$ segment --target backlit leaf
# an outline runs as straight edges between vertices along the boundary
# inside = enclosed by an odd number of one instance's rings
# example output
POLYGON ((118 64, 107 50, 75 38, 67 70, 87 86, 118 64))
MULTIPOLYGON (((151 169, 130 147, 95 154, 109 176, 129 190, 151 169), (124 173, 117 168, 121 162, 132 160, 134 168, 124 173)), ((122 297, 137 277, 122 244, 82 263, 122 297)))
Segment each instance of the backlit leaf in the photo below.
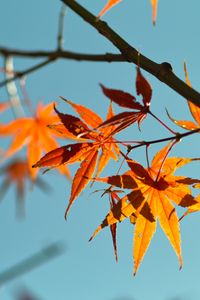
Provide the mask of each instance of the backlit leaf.
POLYGON ((181 246, 180 231, 178 219, 174 203, 179 206, 188 208, 188 213, 200 208, 198 201, 192 194, 189 185, 198 184, 200 180, 181 176, 175 176, 174 172, 179 168, 190 162, 194 161, 199 159, 181 158, 174 157, 167 158, 174 143, 169 143, 154 156, 151 167, 145 168, 137 162, 125 156, 127 163, 131 170, 121 175, 110 176, 105 178, 98 178, 94 180, 105 182, 113 186, 132 189, 130 193, 125 196, 114 205, 99 227, 95 231, 91 238, 95 237, 98 232, 105 227, 122 221, 127 218, 133 218, 135 223, 134 244, 134 250, 133 254, 134 260, 134 273, 135 275, 147 250, 156 228, 156 220, 158 220, 165 234, 169 240, 173 248, 179 259, 180 267, 182 266, 181 246))
POLYGON ((105 87, 104 85, 100 84, 100 85, 105 96, 109 98, 112 101, 119 105, 119 106, 128 108, 133 109, 140 110, 143 108, 141 104, 140 103, 136 101, 135 97, 128 93, 124 92, 120 90, 110 89, 105 87))
POLYGON ((156 22, 157 12, 158 0, 151 0, 152 10, 152 19, 154 26, 156 22))
MULTIPOLYGON (((171 116, 167 111, 167 113, 169 118, 177 125, 187 130, 192 130, 200 128, 200 108, 191 102, 189 98, 188 100, 187 100, 190 111, 195 121, 196 122, 181 120, 177 120, 172 117, 171 116)), ((191 88, 191 84, 188 75, 187 66, 186 68, 186 63, 184 63, 184 69, 185 77, 187 85, 189 85, 191 88)))
POLYGON ((143 96, 143 103, 145 107, 149 107, 152 95, 152 89, 150 85, 146 79, 144 77, 141 72, 139 67, 137 67, 136 87, 137 94, 143 96))
MULTIPOLYGON (((32 169, 32 165, 34 165, 44 151, 49 151, 55 148, 59 147, 56 137, 60 136, 60 134, 56 132, 51 130, 47 125, 60 122, 59 118, 54 112, 53 108, 54 104, 52 103, 45 106, 39 103, 36 111, 34 116, 30 117, 25 117, 19 118, 7 124, 0 124, 0 136, 12 136, 12 141, 10 147, 5 152, 4 157, 7 158, 12 155, 19 151, 25 146, 27 146, 27 159, 30 171, 31 176, 35 181, 38 170, 36 169, 32 169)), ((66 168, 66 175, 69 176, 69 172, 66 168)))
POLYGON ((87 185, 89 181, 88 177, 89 178, 91 178, 93 175, 95 170, 97 155, 98 157, 98 151, 94 150, 93 151, 89 153, 89 155, 85 157, 85 158, 81 164, 80 167, 77 171, 73 180, 71 191, 71 194, 68 206, 65 213, 65 217, 66 219, 69 210, 74 201, 79 195, 81 192, 87 185))
POLYGON ((99 14, 98 17, 102 17, 107 11, 120 2, 122 1, 120 0, 108 0, 106 5, 105 6, 99 14))

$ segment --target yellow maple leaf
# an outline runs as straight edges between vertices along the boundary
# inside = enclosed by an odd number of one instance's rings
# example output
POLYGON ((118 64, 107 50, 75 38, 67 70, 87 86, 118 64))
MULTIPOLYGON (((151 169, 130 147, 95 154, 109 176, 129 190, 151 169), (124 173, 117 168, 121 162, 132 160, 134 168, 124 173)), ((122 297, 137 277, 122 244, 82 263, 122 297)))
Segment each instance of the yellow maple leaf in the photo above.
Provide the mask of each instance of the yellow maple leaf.
POLYGON ((156 230, 156 221, 158 220, 162 229, 168 238, 173 248, 179 259, 181 269, 182 264, 181 243, 179 221, 175 208, 173 204, 183 207, 188 207, 192 206, 197 202, 191 193, 189 185, 200 182, 200 180, 181 176, 176 176, 173 174, 176 169, 190 162, 195 159, 171 157, 173 158, 166 158, 170 150, 171 143, 162 149, 157 153, 152 161, 151 167, 145 168, 137 162, 126 157, 130 170, 122 175, 117 175, 104 178, 94 179, 96 180, 109 183, 110 185, 119 187, 125 189, 131 189, 132 191, 115 204, 101 224, 95 231, 90 240, 103 228, 122 221, 127 218, 134 216, 135 229, 134 236, 134 249, 133 253, 134 261, 134 275, 136 273, 149 245, 152 238, 156 230))

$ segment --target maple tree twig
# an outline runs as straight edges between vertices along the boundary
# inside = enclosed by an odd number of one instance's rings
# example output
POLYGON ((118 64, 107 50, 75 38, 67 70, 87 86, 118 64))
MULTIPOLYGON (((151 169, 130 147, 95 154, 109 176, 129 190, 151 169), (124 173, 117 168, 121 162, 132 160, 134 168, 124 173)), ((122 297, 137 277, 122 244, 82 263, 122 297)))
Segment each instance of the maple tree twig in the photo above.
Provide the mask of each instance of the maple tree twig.
POLYGON ((41 63, 35 65, 23 71, 19 72, 15 72, 15 76, 8 77, 10 78, 0 82, 0 88, 17 79, 36 71, 50 63, 57 60, 58 59, 67 59, 81 61, 106 62, 124 62, 127 60, 120 54, 113 54, 109 53, 103 54, 91 54, 77 53, 69 51, 60 50, 60 49, 52 51, 31 51, 11 49, 5 48, 1 48, 0 46, 0 55, 6 56, 5 57, 5 58, 11 55, 13 56, 24 57, 38 58, 43 57, 47 58, 46 60, 41 63))
POLYGON ((58 29, 57 46, 58 50, 59 50, 63 49, 64 43, 64 20, 66 12, 66 6, 63 4, 61 8, 59 18, 58 25, 58 29))
POLYGON ((27 69, 23 71, 19 72, 15 72, 15 75, 6 79, 6 80, 0 82, 0 88, 15 80, 31 73, 47 65, 55 60, 55 58, 48 58, 48 59, 27 69))
POLYGON ((40 57, 59 59, 67 59, 80 61, 84 61, 105 62, 127 62, 127 59, 121 54, 106 53, 104 54, 88 54, 69 51, 68 51, 61 49, 51 50, 47 51, 39 50, 34 51, 28 50, 14 49, 2 47, 0 47, 0 55, 5 56, 5 57, 10 55, 15 56, 27 58, 42 58, 40 57))
POLYGON ((131 62, 137 65, 139 62, 140 67, 153 75, 161 81, 170 87, 185 98, 188 99, 199 107, 200 107, 200 93, 190 87, 183 81, 175 75, 170 64, 166 62, 159 64, 150 59, 143 55, 139 52, 133 47, 129 44, 110 27, 108 26, 106 22, 98 19, 86 9, 75 1, 73 0, 60 0, 64 3, 69 7, 77 14, 98 31, 102 35, 112 43, 115 47, 119 49, 128 62, 131 62))
POLYGON ((137 148, 144 146, 148 146, 152 144, 160 143, 172 140, 178 140, 176 141, 180 140, 179 141, 183 138, 187 136, 189 136, 196 133, 200 132, 200 128, 197 128, 197 129, 189 131, 189 132, 184 133, 180 134, 182 133, 176 133, 178 134, 165 138, 159 139, 147 141, 142 141, 136 145, 132 146, 128 145, 128 148, 129 152, 134 149, 137 148))

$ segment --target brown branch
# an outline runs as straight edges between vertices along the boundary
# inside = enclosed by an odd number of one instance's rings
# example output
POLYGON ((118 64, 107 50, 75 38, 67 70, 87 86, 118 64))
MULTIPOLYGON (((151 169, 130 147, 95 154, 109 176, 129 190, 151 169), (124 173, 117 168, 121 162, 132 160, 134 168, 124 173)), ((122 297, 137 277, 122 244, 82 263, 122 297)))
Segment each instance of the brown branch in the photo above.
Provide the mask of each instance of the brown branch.
POLYGON ((23 71, 19 72, 15 72, 15 75, 6 79, 6 80, 0 82, 0 88, 17 79, 27 75, 41 68, 54 61, 56 59, 54 58, 50 58, 46 60, 41 63, 35 65, 23 71))
POLYGON ((12 56, 36 58, 44 57, 47 58, 46 60, 41 63, 35 65, 23 71, 19 72, 15 72, 15 75, 1 82, 0 83, 0 88, 15 80, 31 73, 37 70, 58 59, 68 59, 80 61, 106 62, 126 62, 126 59, 120 54, 113 54, 109 53, 103 54, 89 54, 77 53, 69 51, 60 50, 60 49, 53 51, 28 51, 24 50, 12 49, 1 47, 0 48, 0 55, 3 55, 5 58, 12 55, 12 56))
POLYGON ((6 56, 10 56, 10 55, 14 56, 32 58, 38 58, 45 57, 51 59, 68 59, 80 61, 85 61, 106 62, 127 62, 126 57, 125 59, 123 55, 119 54, 105 53, 107 54, 91 54, 79 53, 68 51, 61 50, 45 51, 40 50, 36 51, 32 51, 6 48, 4 47, 0 47, 0 55, 6 56))
POLYGON ((153 75, 161 81, 170 87, 185 98, 188 99, 195 104, 200 107, 200 93, 190 87, 184 82, 175 75, 169 63, 163 63, 159 64, 151 60, 145 56, 141 54, 121 37, 110 27, 108 26, 106 22, 99 20, 92 14, 82 6, 73 0, 60 0, 64 3, 93 27, 101 34, 119 49, 122 54, 126 59, 128 61, 138 65, 138 61, 141 68, 145 70, 153 75))
POLYGON ((139 144, 132 146, 128 145, 128 150, 129 152, 134 149, 139 148, 143 146, 148 146, 154 144, 170 141, 174 140, 181 141, 182 137, 183 138, 200 132, 200 128, 197 128, 197 129, 189 131, 190 132, 182 133, 178 133, 175 135, 165 138, 164 138, 153 140, 138 142, 140 141, 136 142, 139 144))

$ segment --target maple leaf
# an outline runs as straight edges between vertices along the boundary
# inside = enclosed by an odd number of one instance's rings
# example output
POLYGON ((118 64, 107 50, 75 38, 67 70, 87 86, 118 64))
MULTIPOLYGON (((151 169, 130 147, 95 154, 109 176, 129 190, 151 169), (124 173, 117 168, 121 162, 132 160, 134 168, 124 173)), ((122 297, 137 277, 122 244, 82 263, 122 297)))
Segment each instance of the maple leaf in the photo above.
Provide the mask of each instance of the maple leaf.
MULTIPOLYGON (((196 203, 194 205, 190 206, 184 214, 180 217, 179 221, 183 219, 186 216, 192 213, 200 211, 200 194, 199 194, 195 197, 196 203)), ((200 183, 196 183, 198 184, 194 184, 193 187, 199 189, 200 187, 200 183)), ((197 182, 192 182, 195 183, 197 182)))
MULTIPOLYGON (((2 168, 1 169, 0 175, 2 175, 5 177, 0 187, 0 199, 2 200, 3 197, 5 193, 11 185, 15 185, 16 187, 16 198, 18 207, 17 208, 17 212, 20 216, 23 215, 24 207, 25 185, 25 181, 29 181, 32 186, 32 181, 31 176, 30 169, 26 160, 18 158, 15 158, 14 160, 2 168)), ((46 191, 47 190, 50 188, 47 189, 47 184, 41 179, 39 178, 38 177, 34 183, 35 184, 42 189, 46 191)))
MULTIPOLYGON (((94 127, 98 127, 103 121, 101 117, 91 110, 81 105, 75 104, 67 99, 61 98, 64 100, 77 112, 81 119, 68 114, 64 114, 60 112, 55 108, 55 110, 63 124, 61 131, 65 133, 64 128, 74 136, 74 139, 78 139, 79 143, 70 144, 61 147, 49 152, 36 163, 33 167, 55 167, 67 164, 71 164, 77 162, 81 162, 80 166, 75 175, 72 183, 71 194, 65 216, 65 218, 72 204, 89 182, 96 170, 96 177, 100 174, 108 163, 111 158, 117 160, 119 156, 119 148, 114 138, 109 134, 113 131, 113 126, 105 128, 101 128, 98 130, 93 130, 94 127)), ((112 104, 111 106, 110 104, 107 116, 108 119, 113 116, 112 104)))
MULTIPOLYGON (((200 108, 194 104, 189 100, 187 101, 189 108, 190 112, 195 121, 196 122, 191 121, 181 120, 177 120, 172 117, 171 116, 167 111, 168 116, 174 123, 180 127, 181 127, 187 130, 194 130, 200 128, 200 108)), ((188 84, 191 88, 191 84, 189 79, 187 70, 186 63, 184 63, 184 70, 187 86, 188 84)))
POLYGON ((157 12, 158 0, 151 0, 152 10, 152 20, 154 26, 156 23, 157 12))
POLYGON ((114 6, 118 4, 118 3, 122 1, 120 0, 108 0, 107 3, 101 11, 98 16, 98 18, 102 17, 104 14, 114 6))
POLYGON ((182 266, 181 244, 179 222, 177 214, 173 203, 182 207, 189 207, 193 205, 197 202, 192 195, 189 185, 200 182, 198 179, 192 179, 187 177, 174 175, 175 170, 194 160, 189 158, 178 158, 176 157, 166 158, 173 144, 169 144, 158 152, 153 159, 151 167, 145 168, 137 162, 125 156, 127 162, 130 170, 122 175, 117 175, 104 178, 95 179, 95 180, 105 182, 111 185, 126 189, 133 190, 116 203, 101 224, 95 231, 90 240, 103 228, 124 220, 132 215, 134 216, 132 221, 135 223, 134 242, 134 249, 133 253, 134 259, 134 275, 136 273, 149 245, 152 238, 156 230, 156 220, 158 219, 161 227, 168 238, 173 248, 179 259, 180 267, 182 266))
POLYGON ((152 95, 152 90, 150 85, 144 77, 141 72, 139 67, 137 68, 136 85, 136 90, 138 95, 142 95, 142 99, 143 105, 136 101, 135 97, 128 93, 120 90, 111 89, 107 88, 101 84, 100 85, 105 96, 109 98, 112 101, 119 105, 119 106, 135 110, 130 112, 129 111, 120 113, 112 117, 101 124, 98 128, 105 127, 113 125, 117 125, 112 133, 116 133, 124 129, 137 121, 139 128, 141 123, 145 118, 148 112, 150 114, 150 103, 152 95))
MULTIPOLYGON (((0 124, 0 136, 12 136, 12 141, 10 146, 4 155, 4 158, 8 158, 25 146, 27 146, 27 155, 30 172, 32 179, 35 180, 37 173, 37 169, 32 169, 32 166, 41 156, 44 150, 47 152, 59 146, 55 138, 62 135, 51 130, 47 125, 60 121, 58 117, 54 112, 53 108, 53 103, 43 106, 40 102, 33 117, 25 117, 19 118, 7 124, 0 124)), ((71 177, 67 168, 60 167, 59 171, 64 174, 68 177, 71 177)))
MULTIPOLYGON (((121 0, 108 0, 106 4, 99 14, 98 17, 99 18, 100 18, 109 10, 114 6, 121 2, 121 0)), ((151 0, 152 10, 152 20, 154 26, 156 22, 157 10, 158 0, 151 0)))
MULTIPOLYGON (((102 198, 105 195, 109 195, 110 210, 111 209, 112 209, 117 202, 120 201, 120 198, 118 194, 123 193, 121 190, 113 190, 111 186, 109 188, 105 189, 101 196, 102 198)), ((111 231, 113 245, 116 262, 118 261, 117 240, 116 242, 117 234, 117 223, 110 225, 110 233, 111 231)), ((97 192, 101 190, 98 190, 94 192, 97 192)))

